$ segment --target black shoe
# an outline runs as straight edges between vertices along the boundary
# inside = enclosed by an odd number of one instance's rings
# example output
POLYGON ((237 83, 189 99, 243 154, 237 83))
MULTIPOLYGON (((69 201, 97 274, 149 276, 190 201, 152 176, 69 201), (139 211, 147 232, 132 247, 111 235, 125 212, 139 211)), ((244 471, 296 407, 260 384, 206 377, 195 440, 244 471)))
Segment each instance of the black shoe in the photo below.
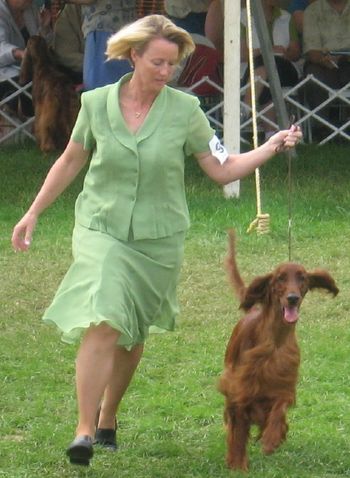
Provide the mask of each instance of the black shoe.
POLYGON ((91 457, 93 456, 93 449, 92 438, 87 435, 81 435, 76 437, 74 441, 70 444, 66 451, 66 453, 69 458, 71 464, 75 464, 85 466, 89 466, 91 457))
POLYGON ((116 429, 107 429, 97 428, 95 434, 94 444, 96 444, 108 449, 112 451, 116 451, 117 449, 116 433, 116 429))

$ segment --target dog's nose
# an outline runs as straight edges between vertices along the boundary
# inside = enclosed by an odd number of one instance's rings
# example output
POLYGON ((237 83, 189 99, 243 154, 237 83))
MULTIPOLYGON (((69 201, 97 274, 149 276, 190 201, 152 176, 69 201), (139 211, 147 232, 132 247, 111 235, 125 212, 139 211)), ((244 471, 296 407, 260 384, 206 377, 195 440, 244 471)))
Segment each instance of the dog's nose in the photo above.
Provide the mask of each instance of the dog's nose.
POLYGON ((289 306, 293 306, 297 305, 298 302, 300 297, 299 296, 299 295, 293 293, 289 293, 291 294, 288 294, 287 299, 289 306))

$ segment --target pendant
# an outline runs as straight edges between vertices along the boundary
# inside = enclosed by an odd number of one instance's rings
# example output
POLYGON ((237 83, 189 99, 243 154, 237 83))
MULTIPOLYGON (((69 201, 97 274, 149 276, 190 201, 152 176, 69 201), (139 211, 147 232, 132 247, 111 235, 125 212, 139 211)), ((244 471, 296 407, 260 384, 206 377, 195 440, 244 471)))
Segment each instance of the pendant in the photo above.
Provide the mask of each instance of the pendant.
POLYGON ((135 112, 136 119, 137 117, 138 119, 141 115, 141 112, 135 112))

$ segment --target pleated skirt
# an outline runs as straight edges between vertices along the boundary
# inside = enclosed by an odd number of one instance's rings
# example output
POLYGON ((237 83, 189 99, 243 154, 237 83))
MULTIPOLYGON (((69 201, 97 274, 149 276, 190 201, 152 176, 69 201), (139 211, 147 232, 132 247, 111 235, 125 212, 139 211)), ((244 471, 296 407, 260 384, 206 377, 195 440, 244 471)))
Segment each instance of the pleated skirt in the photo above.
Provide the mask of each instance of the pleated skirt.
POLYGON ((73 262, 61 283, 51 304, 46 310, 43 317, 44 322, 55 324, 61 332, 63 341, 69 343, 77 342, 84 331, 92 325, 106 323, 121 333, 117 343, 129 349, 138 344, 143 343, 152 330, 157 331, 173 330, 175 326, 175 318, 179 311, 176 290, 183 258, 185 232, 179 232, 169 237, 157 239, 121 241, 107 234, 76 225, 73 232, 72 244, 73 262))

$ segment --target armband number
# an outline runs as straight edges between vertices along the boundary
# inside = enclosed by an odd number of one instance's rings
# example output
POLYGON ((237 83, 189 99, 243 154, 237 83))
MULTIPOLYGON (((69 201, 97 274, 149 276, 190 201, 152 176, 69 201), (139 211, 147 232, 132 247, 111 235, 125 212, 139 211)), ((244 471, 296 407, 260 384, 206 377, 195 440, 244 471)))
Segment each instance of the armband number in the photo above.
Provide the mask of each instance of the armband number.
POLYGON ((209 143, 211 154, 219 160, 220 164, 223 164, 227 159, 229 155, 226 149, 221 143, 219 139, 215 134, 209 143))

